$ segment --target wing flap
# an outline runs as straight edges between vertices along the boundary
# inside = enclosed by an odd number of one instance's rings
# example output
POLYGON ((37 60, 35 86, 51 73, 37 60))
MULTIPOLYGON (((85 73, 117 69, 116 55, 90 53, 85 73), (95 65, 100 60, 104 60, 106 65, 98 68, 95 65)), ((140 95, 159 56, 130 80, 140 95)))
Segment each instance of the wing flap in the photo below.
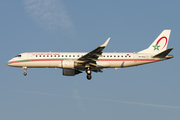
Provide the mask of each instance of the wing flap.
POLYGON ((93 63, 88 63, 91 65, 97 67, 97 64, 93 63))

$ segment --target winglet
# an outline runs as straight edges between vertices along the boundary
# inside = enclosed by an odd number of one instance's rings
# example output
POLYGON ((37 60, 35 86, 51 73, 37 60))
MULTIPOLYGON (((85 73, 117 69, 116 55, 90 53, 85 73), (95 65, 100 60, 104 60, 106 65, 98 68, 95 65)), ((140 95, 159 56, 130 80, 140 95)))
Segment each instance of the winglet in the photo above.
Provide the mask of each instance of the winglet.
POLYGON ((110 39, 110 37, 109 37, 104 44, 99 47, 106 47, 110 39))

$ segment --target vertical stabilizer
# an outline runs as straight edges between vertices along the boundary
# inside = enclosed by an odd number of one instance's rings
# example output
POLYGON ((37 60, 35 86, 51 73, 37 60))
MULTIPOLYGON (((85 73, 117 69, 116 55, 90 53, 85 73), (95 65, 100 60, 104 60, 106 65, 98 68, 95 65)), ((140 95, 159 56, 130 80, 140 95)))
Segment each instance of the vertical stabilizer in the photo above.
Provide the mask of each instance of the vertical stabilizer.
POLYGON ((171 31, 172 30, 164 30, 155 40, 149 47, 149 48, 146 49, 139 52, 137 53, 152 53, 156 54, 161 52, 167 49, 167 47, 171 31))

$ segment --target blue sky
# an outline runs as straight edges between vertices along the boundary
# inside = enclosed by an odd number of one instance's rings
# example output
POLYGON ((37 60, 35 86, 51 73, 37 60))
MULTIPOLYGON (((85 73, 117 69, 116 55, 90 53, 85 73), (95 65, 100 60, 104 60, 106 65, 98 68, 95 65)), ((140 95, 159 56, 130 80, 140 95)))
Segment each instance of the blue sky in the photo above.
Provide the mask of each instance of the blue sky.
POLYGON ((78 0, 74 1, 70 0, 20 0, 16 1, 10 0, 0 1, 0 38, 1 42, 0 46, 1 59, 0 63, 1 67, 0 84, 0 119, 5 120, 37 120, 41 119, 46 120, 85 120, 97 120, 101 119, 106 120, 117 120, 121 119, 126 120, 150 120, 154 119, 173 120, 179 120, 180 116, 180 97, 179 93, 180 89, 179 63, 180 59, 179 53, 180 49, 179 33, 180 19, 179 13, 180 9, 179 6, 180 2, 175 0, 153 0, 149 1, 137 0, 115 0, 111 1, 107 0, 101 1, 94 0, 88 1, 78 0), (28 74, 25 78, 23 75, 23 69, 10 67, 6 65, 7 61, 19 53, 28 52, 88 52, 100 45, 104 43, 107 38, 112 37, 104 52, 137 52, 148 47, 154 40, 164 29, 172 29, 168 48, 174 48, 171 54, 175 56, 174 58, 169 60, 130 68, 118 69, 107 69, 100 73, 92 73, 93 77, 91 81, 87 81, 85 73, 72 77, 67 77, 62 75, 62 70, 53 68, 36 68, 28 69, 28 74))

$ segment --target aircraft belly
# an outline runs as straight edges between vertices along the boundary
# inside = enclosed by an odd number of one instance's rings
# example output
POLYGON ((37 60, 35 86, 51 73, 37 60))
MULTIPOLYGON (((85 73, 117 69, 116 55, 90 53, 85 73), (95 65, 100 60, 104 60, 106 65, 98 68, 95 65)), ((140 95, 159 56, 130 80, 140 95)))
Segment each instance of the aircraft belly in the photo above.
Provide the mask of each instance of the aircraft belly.
POLYGON ((135 66, 139 64, 139 62, 137 61, 125 61, 123 65, 122 66, 122 67, 126 67, 135 66))
POLYGON ((47 61, 30 61, 25 65, 28 67, 49 67, 49 62, 47 61))
POLYGON ((100 68, 105 68, 110 67, 110 63, 108 62, 102 61, 98 61, 97 63, 97 67, 100 68))
POLYGON ((155 62, 153 61, 107 61, 107 62, 110 66, 108 67, 113 68, 121 68, 135 66, 145 64, 155 62))
POLYGON ((58 67, 61 63, 61 61, 50 61, 49 66, 52 67, 58 67))
POLYGON ((60 61, 28 61, 30 62, 26 63, 26 66, 29 67, 58 67, 58 66, 60 63, 60 61))
POLYGON ((110 65, 110 68, 120 68, 123 62, 124 61, 108 61, 110 65))
POLYGON ((122 67, 128 67, 141 65, 151 63, 156 61, 144 61, 138 60, 140 61, 125 61, 122 67))

